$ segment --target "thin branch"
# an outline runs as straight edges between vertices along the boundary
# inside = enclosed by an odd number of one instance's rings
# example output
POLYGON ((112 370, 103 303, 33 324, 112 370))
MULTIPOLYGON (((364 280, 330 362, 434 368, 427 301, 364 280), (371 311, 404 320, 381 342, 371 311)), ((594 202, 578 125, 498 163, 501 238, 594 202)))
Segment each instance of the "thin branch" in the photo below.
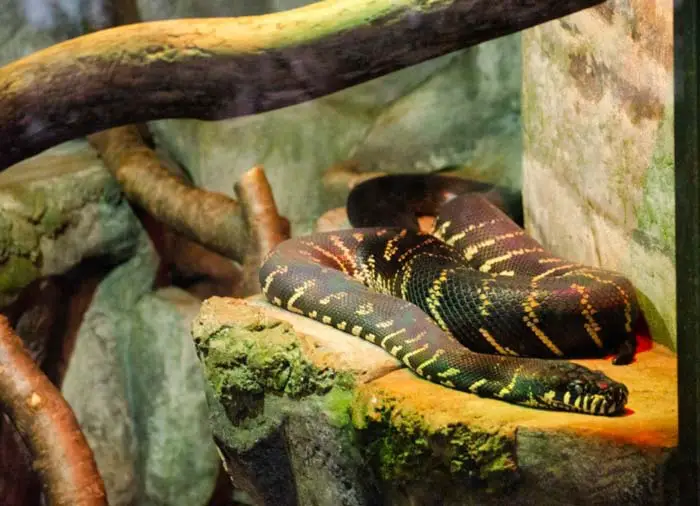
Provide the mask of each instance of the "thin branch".
POLYGON ((599 0, 384 0, 337 0, 317 2, 301 8, 257 17, 172 20, 127 25, 92 33, 42 50, 0 68, 0 170, 63 141, 118 126, 165 118, 193 118, 212 120, 254 114, 308 101, 441 55, 515 32, 603 2, 599 0))
POLYGON ((225 195, 192 187, 163 167, 156 153, 145 145, 136 126, 127 126, 113 129, 89 136, 89 141, 99 152, 106 166, 119 182, 128 199, 136 203, 157 219, 181 234, 232 260, 243 263, 248 253, 249 236, 241 208, 236 201, 225 195))
POLYGON ((44 486, 48 501, 51 506, 101 506, 107 504, 105 489, 90 448, 71 409, 59 391, 42 372, 28 354, 19 338, 12 329, 6 317, 0 315, 0 404, 27 443, 44 486))

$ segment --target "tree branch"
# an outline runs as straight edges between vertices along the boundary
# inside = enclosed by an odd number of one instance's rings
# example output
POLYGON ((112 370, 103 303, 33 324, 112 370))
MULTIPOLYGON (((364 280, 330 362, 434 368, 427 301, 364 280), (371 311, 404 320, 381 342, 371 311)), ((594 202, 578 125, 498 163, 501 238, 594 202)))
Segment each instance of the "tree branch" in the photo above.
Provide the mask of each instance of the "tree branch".
POLYGON ((505 35, 598 4, 601 0, 408 0, 338 0, 318 2, 298 9, 254 17, 173 20, 127 25, 90 34, 44 49, 0 69, 0 170, 58 143, 112 127, 164 118, 192 118, 215 120, 263 112, 307 101, 462 48, 505 35))
POLYGON ((248 255, 243 265, 243 291, 250 294, 259 292, 258 272, 264 258, 276 245, 289 238, 290 234, 290 226, 289 221, 279 215, 269 183, 262 168, 257 166, 244 173, 235 186, 235 191, 240 202, 251 239, 248 255))
POLYGON ((128 199, 142 207, 150 214, 179 233, 230 259, 243 263, 248 252, 249 236, 241 208, 236 201, 225 195, 192 187, 163 167, 156 153, 145 144, 136 126, 127 126, 113 129, 89 136, 89 141, 99 152, 106 166, 119 182, 128 199))
POLYGON ((46 489, 47 498, 52 506, 102 506, 107 504, 105 489, 90 448, 82 433, 71 409, 58 390, 42 372, 28 354, 19 338, 11 328, 6 317, 0 315, 0 404, 27 443, 33 455, 36 468, 46 489))

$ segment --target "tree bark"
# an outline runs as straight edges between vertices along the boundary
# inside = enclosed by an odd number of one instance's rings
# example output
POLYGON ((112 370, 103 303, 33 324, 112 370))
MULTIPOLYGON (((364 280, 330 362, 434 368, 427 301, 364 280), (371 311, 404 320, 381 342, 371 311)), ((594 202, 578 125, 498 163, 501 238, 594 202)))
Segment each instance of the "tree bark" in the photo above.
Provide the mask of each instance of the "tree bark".
POLYGON ((59 391, 42 372, 30 356, 4 316, 0 315, 0 407, 10 418, 27 443, 51 506, 105 506, 107 501, 103 482, 99 474, 90 448, 82 433, 71 409, 59 391))
POLYGON ((174 20, 134 24, 96 32, 48 48, 0 68, 0 170, 59 143, 108 128, 164 118, 191 118, 215 120, 263 112, 311 100, 429 59, 575 12, 603 2, 596 0, 330 0, 275 14, 250 17, 174 20))

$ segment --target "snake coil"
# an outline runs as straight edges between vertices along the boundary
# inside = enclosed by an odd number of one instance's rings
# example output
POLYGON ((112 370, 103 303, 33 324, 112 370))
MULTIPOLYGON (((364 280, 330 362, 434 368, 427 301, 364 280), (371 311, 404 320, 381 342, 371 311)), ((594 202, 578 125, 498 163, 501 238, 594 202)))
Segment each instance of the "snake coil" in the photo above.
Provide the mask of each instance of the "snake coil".
POLYGON ((374 343, 396 357, 420 377, 448 387, 525 406, 611 416, 623 412, 628 396, 628 388, 601 373, 562 359, 619 353, 615 363, 627 363, 633 358, 636 340, 632 329, 638 313, 635 291, 628 279, 614 272, 574 263, 555 256, 523 231, 501 208, 517 215, 518 201, 502 189, 460 179, 436 176, 388 176, 366 181, 355 188, 348 197, 348 215, 354 228, 286 240, 270 253, 260 271, 261 289, 270 302, 374 343), (432 235, 417 230, 415 217, 421 214, 438 215, 432 235))

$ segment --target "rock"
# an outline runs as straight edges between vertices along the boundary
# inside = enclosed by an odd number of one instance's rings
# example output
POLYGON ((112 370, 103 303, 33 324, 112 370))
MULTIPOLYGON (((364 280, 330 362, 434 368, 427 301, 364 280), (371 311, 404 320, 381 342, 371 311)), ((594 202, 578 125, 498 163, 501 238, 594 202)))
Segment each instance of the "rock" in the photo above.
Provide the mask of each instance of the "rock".
POLYGON ((276 308, 257 297, 246 300, 215 298, 206 300, 193 324, 193 335, 207 377, 214 435, 236 485, 246 490, 259 504, 326 505, 501 505, 505 499, 511 505, 670 505, 677 492, 667 466, 677 444, 676 359, 672 352, 659 344, 639 354, 635 364, 615 367, 607 360, 578 360, 627 384, 631 393, 628 413, 621 417, 602 417, 529 409, 448 389, 418 378, 380 348, 315 321, 276 308), (275 488, 285 491, 284 500, 270 492, 275 488))
POLYGON ((159 504, 193 506, 206 504, 213 490, 218 472, 218 463, 207 419, 203 380, 189 333, 190 321, 198 309, 200 301, 181 290, 169 288, 150 293, 159 260, 142 230, 140 248, 134 257, 116 268, 100 283, 80 328, 74 352, 61 390, 71 405, 93 451, 112 505, 159 504))
POLYGON ((673 348, 676 337, 673 115, 673 7, 671 2, 661 1, 616 0, 523 32, 523 103, 524 159, 523 195, 527 228, 550 249, 567 258, 620 271, 627 275, 636 286, 643 310, 655 340, 673 348))
POLYGON ((138 222, 128 203, 123 197, 119 186, 106 170, 95 152, 83 140, 64 144, 14 166, 0 174, 0 308, 12 302, 23 288, 36 279, 68 271, 85 259, 100 257, 108 263, 116 263, 130 257, 138 243, 138 222))

